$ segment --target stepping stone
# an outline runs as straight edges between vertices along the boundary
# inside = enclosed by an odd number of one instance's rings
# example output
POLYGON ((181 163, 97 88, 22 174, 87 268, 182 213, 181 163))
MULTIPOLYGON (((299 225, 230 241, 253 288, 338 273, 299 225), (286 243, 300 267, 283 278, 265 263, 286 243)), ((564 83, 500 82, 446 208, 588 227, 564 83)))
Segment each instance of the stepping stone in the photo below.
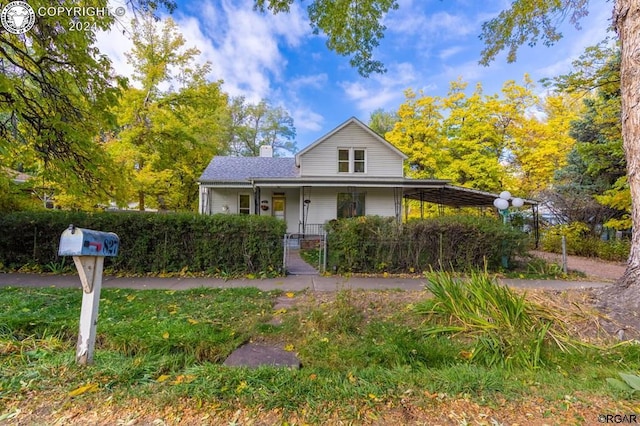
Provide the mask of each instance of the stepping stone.
POLYGON ((290 298, 286 296, 281 296, 276 299, 273 309, 274 311, 278 311, 282 309, 286 309, 287 310, 296 304, 297 300, 294 298, 290 298))
POLYGON ((228 358, 224 361, 223 365, 227 366, 242 367, 248 367, 255 368, 261 366, 266 366, 285 367, 299 369, 301 365, 299 360, 294 353, 286 351, 281 348, 263 344, 249 343, 240 347, 230 354, 228 358))
POLYGON ((274 315, 272 319, 266 323, 268 324, 278 326, 282 325, 282 314, 287 311, 296 304, 297 300, 293 297, 283 296, 279 296, 276 300, 272 311, 274 315))

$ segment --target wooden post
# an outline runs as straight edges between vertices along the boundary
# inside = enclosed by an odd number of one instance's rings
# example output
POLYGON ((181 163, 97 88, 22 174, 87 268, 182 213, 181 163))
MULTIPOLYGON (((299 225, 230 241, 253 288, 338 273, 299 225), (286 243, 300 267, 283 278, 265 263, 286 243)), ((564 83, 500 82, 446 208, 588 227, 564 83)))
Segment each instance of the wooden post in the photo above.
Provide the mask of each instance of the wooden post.
POLYGON ((96 330, 103 271, 104 257, 100 256, 73 256, 74 262, 78 271, 81 280, 83 291, 83 295, 80 319, 79 331, 76 354, 76 362, 81 365, 85 365, 92 364, 96 337, 96 330))

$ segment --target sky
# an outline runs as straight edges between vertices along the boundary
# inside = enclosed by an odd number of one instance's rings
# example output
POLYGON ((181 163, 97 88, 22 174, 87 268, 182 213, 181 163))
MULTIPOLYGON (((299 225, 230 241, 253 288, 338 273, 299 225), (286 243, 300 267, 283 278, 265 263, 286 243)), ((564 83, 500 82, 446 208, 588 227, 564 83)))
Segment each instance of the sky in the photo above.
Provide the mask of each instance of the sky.
MULTIPOLYGON (((305 11, 309 1, 296 1, 288 14, 261 13, 253 10, 253 0, 206 0, 200 1, 178 0, 178 8, 171 16, 177 24, 186 40, 186 46, 198 48, 201 53, 198 61, 211 63, 210 81, 223 80, 222 89, 232 96, 243 96, 253 104, 263 100, 286 109, 294 120, 298 150, 302 149, 350 118, 355 117, 367 124, 371 113, 377 109, 395 112, 404 100, 404 90, 421 91, 428 96, 446 96, 450 82, 460 79, 468 83, 471 90, 480 82, 486 95, 498 93, 506 81, 522 82, 526 72, 536 82, 545 77, 553 77, 570 71, 572 61, 578 58, 587 46, 595 45, 607 36, 613 5, 611 1, 590 1, 588 16, 581 20, 579 30, 567 20, 560 25, 564 38, 551 47, 525 45, 519 49, 517 62, 509 64, 503 51, 487 68, 478 64, 484 43, 479 39, 482 24, 509 6, 508 0, 398 0, 399 9, 388 14, 383 21, 387 29, 373 57, 383 62, 388 72, 364 78, 349 65, 349 58, 340 56, 326 48, 326 36, 313 34, 305 11)), ((115 29, 109 33, 99 35, 98 48, 109 56, 119 74, 129 76, 134 72, 123 54, 131 48, 131 42, 121 30, 115 29)), ((537 83, 537 90, 543 92, 543 87, 537 83)))

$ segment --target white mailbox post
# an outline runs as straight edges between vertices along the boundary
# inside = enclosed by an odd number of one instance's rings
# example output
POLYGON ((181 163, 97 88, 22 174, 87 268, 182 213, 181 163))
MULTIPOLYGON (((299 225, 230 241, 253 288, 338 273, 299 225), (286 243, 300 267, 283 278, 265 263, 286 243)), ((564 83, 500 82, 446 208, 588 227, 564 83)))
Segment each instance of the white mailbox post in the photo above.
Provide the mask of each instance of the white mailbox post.
POLYGON ((83 365, 92 364, 96 335, 96 330, 103 270, 104 256, 112 257, 117 255, 119 247, 119 237, 114 233, 103 232, 80 228, 70 225, 68 229, 63 232, 60 239, 59 256, 72 256, 80 277, 83 290, 83 296, 76 356, 76 363, 83 365))

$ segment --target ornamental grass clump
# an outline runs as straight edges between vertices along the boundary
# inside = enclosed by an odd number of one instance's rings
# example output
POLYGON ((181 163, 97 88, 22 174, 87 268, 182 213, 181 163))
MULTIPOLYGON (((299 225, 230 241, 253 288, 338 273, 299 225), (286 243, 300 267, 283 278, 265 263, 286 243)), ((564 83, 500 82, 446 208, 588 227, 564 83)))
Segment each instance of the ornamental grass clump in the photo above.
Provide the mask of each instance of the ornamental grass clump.
POLYGON ((533 369, 539 367, 554 350, 566 352, 577 348, 568 335, 556 312, 527 300, 524 294, 519 294, 485 274, 473 273, 469 279, 460 279, 449 273, 440 272, 429 275, 427 289, 435 296, 415 306, 417 311, 427 317, 426 336, 448 334, 456 336, 470 344, 470 350, 462 357, 489 366, 497 366, 533 369))

